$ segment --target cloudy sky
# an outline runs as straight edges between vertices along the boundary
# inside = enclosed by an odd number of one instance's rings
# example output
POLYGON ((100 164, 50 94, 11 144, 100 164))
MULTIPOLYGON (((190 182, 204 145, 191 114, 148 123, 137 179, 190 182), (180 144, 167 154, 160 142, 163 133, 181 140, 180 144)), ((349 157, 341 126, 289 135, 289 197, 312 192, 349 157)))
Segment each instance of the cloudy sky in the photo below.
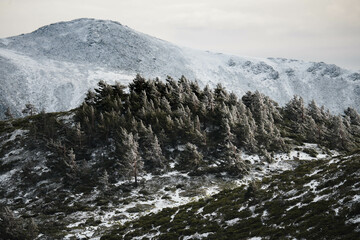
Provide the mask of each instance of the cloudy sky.
POLYGON ((243 56, 266 57, 281 57, 333 63, 343 67, 355 70, 360 70, 360 0, 191 0, 55 0, 0 0, 0 37, 6 37, 30 32, 40 27, 51 23, 85 17, 115 20, 134 29, 179 45, 193 48, 233 54, 243 56))

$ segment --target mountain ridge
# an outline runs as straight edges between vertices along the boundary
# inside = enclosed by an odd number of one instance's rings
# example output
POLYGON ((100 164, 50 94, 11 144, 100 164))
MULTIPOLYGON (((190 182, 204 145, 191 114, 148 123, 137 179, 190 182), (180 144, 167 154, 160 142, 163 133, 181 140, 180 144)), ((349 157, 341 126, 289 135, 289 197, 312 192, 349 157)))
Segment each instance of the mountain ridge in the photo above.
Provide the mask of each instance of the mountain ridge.
POLYGON ((30 33, 4 39, 0 39, 0 84, 0 117, 4 118, 5 110, 9 107, 15 116, 22 116, 21 111, 25 104, 29 102, 46 111, 62 111, 77 107, 83 99, 88 89, 94 88, 99 80, 105 80, 111 84, 117 81, 126 85, 138 72, 151 78, 159 77, 164 80, 168 74, 175 78, 179 78, 183 75, 192 80, 197 80, 200 86, 209 85, 214 88, 218 82, 239 96, 248 91, 259 90, 283 105, 295 95, 301 95, 307 103, 313 99, 320 105, 324 105, 333 112, 340 113, 348 106, 360 110, 360 74, 339 67, 331 64, 309 62, 280 58, 250 58, 190 49, 176 46, 168 42, 136 31, 117 22, 107 20, 85 19, 76 20, 51 24, 40 28, 30 33))

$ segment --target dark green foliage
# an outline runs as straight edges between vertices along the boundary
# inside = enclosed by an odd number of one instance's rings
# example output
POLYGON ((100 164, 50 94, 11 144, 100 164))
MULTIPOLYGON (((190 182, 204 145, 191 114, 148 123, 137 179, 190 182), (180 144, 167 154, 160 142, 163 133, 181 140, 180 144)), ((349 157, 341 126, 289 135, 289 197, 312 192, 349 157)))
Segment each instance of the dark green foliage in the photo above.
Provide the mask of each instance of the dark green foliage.
POLYGON ((199 153, 197 148, 196 145, 189 143, 188 142, 185 146, 184 150, 180 153, 179 160, 179 164, 178 168, 180 169, 187 170, 189 169, 194 170, 198 169, 202 163, 203 157, 201 153, 199 153))
MULTIPOLYGON (((271 152, 287 152, 293 143, 313 142, 328 148, 349 151, 357 150, 360 145, 360 116, 355 110, 348 108, 343 116, 333 116, 322 108, 317 107, 313 101, 306 108, 301 97, 295 97, 283 108, 273 101, 259 92, 249 92, 240 99, 219 85, 213 90, 208 87, 201 89, 196 82, 190 82, 184 77, 176 81, 169 76, 164 83, 157 79, 147 80, 138 75, 129 86, 129 91, 125 91, 125 87, 119 84, 111 85, 101 81, 96 91, 89 91, 83 104, 69 113, 42 113, 22 119, 16 119, 0 122, 0 131, 10 132, 20 128, 30 130, 31 140, 26 142, 27 148, 34 149, 39 146, 50 152, 47 165, 51 171, 52 176, 61 178, 64 184, 72 186, 83 185, 89 187, 99 185, 106 169, 109 183, 122 179, 134 178, 142 171, 158 174, 168 169, 170 161, 175 161, 178 169, 190 172, 194 175, 213 173, 226 172, 234 176, 243 176, 249 169, 249 164, 241 159, 241 151, 263 155, 264 161, 272 162, 271 152), (94 149, 100 149, 102 153, 97 155, 95 164, 89 165, 94 149), (68 117, 73 113, 75 123, 68 117), (129 134, 132 139, 132 143, 127 142, 129 134), (62 117, 69 120, 65 122, 62 117), (136 157, 130 157, 135 153, 136 157)), ((13 147, 10 142, 1 147, 0 156, 13 147)), ((4 171, 12 166, 4 164, 0 166, 0 170, 4 171)), ((310 149, 304 149, 314 158, 316 153, 310 149)), ((33 176, 27 176, 32 182, 33 176)))
POLYGON ((318 154, 317 151, 311 148, 304 148, 303 151, 304 152, 308 154, 312 157, 316 158, 317 154, 318 154))
POLYGON ((355 156, 340 158, 338 163, 329 164, 329 160, 322 160, 306 161, 294 170, 284 172, 265 179, 261 182, 251 184, 247 187, 242 187, 231 190, 225 190, 213 196, 209 199, 191 203, 172 209, 166 209, 158 213, 142 217, 136 221, 127 223, 123 226, 105 235, 100 239, 129 239, 149 233, 155 228, 160 232, 155 239, 179 239, 196 234, 209 233, 204 239, 248 239, 252 237, 260 237, 264 239, 311 239, 315 237, 321 239, 359 239, 359 224, 348 220, 357 218, 360 207, 359 202, 355 200, 358 193, 354 184, 360 180, 360 156, 355 156), (309 187, 311 181, 319 182, 319 186, 314 193, 309 187), (319 169, 321 174, 310 174, 319 169), (352 177, 341 177, 341 174, 352 177))
MULTIPOLYGON (((183 76, 178 82, 169 77, 165 83, 158 80, 146 80, 138 74, 131 85, 129 85, 129 94, 122 91, 125 87, 118 84, 111 86, 103 82, 99 82, 99 89, 89 93, 84 103, 76 112, 76 119, 81 123, 82 129, 87 137, 87 144, 93 144, 98 145, 109 141, 114 138, 121 127, 134 134, 143 130, 137 126, 141 123, 144 130, 151 126, 153 132, 158 138, 160 146, 170 145, 174 146, 183 145, 189 142, 198 146, 204 156, 211 155, 217 156, 218 146, 223 144, 225 136, 232 135, 231 142, 238 148, 242 148, 255 153, 261 153, 260 149, 265 149, 270 152, 287 151, 289 147, 283 137, 292 137, 298 142, 317 142, 333 148, 348 150, 353 149, 354 136, 356 132, 352 126, 358 124, 358 114, 352 109, 348 109, 346 113, 350 120, 347 121, 341 117, 334 117, 312 102, 307 109, 301 97, 296 96, 283 108, 278 107, 277 103, 258 92, 253 93, 249 92, 239 101, 234 94, 229 94, 220 84, 213 91, 206 87, 203 91, 194 83, 190 82, 183 76)), ((140 136, 140 142, 144 136, 140 136)))
POLYGON ((16 217, 9 207, 0 206, 0 239, 19 239, 30 240, 35 239, 39 232, 37 225, 32 218, 26 219, 20 217, 16 217))
MULTIPOLYGON (((126 157, 127 149, 123 132, 131 134, 134 142, 138 147, 138 163, 143 164, 146 172, 159 173, 168 168, 169 159, 176 159, 179 169, 200 173, 208 170, 212 172, 225 171, 233 175, 243 175, 250 167, 241 158, 241 151, 260 154, 268 162, 272 162, 271 152, 288 152, 292 144, 301 144, 305 142, 314 142, 329 148, 350 151, 360 147, 360 136, 359 114, 353 109, 347 109, 344 116, 333 116, 317 106, 313 100, 306 108, 301 97, 296 96, 283 108, 269 98, 258 92, 253 93, 249 92, 240 100, 232 93, 227 92, 220 84, 212 91, 208 86, 201 90, 196 82, 191 82, 182 76, 178 82, 169 77, 164 83, 158 80, 146 80, 138 74, 129 87, 129 91, 125 91, 125 87, 119 84, 111 85, 101 81, 96 91, 89 91, 84 102, 79 108, 74 110, 76 123, 71 126, 59 121, 59 113, 46 114, 42 113, 28 117, 29 121, 24 123, 35 138, 34 142, 45 141, 47 147, 54 153, 54 158, 62 160, 53 162, 52 169, 59 169, 71 183, 75 172, 75 163, 81 176, 75 177, 79 181, 95 174, 99 179, 106 169, 110 180, 127 177, 134 171, 126 157), (88 149, 101 148, 106 153, 94 167, 88 171, 83 171, 92 152, 88 149), (68 160, 68 152, 71 148, 76 157, 71 165, 68 160)), ((11 120, 12 127, 17 128, 21 120, 11 120)), ((3 129, 7 125, 2 123, 3 129)), ((313 152, 309 155, 316 156, 313 152)))

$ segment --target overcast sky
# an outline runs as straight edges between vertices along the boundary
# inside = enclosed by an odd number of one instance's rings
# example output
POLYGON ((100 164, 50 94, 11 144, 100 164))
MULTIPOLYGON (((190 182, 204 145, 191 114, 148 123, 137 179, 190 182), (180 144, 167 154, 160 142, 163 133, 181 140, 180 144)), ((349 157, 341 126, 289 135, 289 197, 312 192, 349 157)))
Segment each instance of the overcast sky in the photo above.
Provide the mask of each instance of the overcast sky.
POLYGON ((179 45, 193 48, 233 54, 243 56, 266 57, 281 57, 333 63, 343 67, 355 70, 360 70, 360 0, 174 0, 27 0, 0 0, 0 38, 31 32, 40 27, 51 23, 85 17, 114 20, 134 29, 179 45))

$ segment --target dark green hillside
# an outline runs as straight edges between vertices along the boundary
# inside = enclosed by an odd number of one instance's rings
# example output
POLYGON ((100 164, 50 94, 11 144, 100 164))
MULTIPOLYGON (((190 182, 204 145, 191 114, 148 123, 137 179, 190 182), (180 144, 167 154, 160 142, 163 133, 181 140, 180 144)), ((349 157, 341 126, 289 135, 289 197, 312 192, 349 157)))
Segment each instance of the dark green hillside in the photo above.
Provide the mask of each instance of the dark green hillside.
POLYGON ((344 156, 327 160, 304 161, 293 171, 288 171, 265 179, 249 186, 221 192, 209 198, 172 209, 166 209, 159 213, 146 216, 117 228, 101 238, 102 240, 113 239, 131 239, 137 236, 141 236, 145 239, 151 235, 156 239, 190 239, 195 239, 199 236, 203 236, 203 239, 247 239, 251 237, 259 237, 266 239, 360 239, 360 154, 344 156))

